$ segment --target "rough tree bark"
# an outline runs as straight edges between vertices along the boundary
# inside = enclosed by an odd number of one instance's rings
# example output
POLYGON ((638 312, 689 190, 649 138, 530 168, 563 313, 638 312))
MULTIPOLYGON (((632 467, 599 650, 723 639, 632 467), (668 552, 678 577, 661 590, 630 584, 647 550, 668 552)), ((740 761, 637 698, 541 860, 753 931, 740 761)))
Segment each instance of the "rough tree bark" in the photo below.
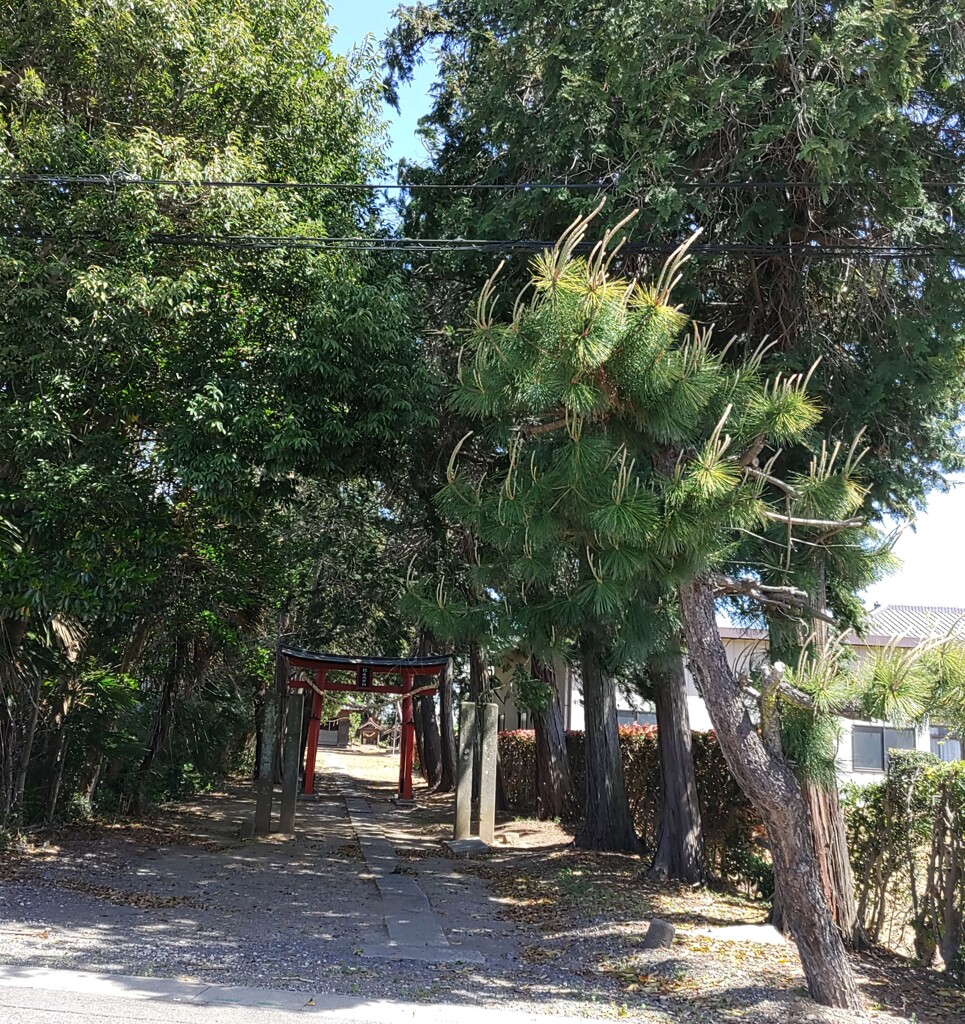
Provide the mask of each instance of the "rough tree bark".
POLYGON ((819 870, 834 921, 846 946, 857 951, 869 949, 870 944, 859 920, 852 869, 848 853, 846 829, 837 786, 826 787, 805 781, 802 788, 809 810, 812 827, 812 838, 819 870))
POLYGON ((21 739, 18 717, 18 690, 22 691, 23 682, 20 676, 20 656, 28 625, 26 618, 0 618, 0 830, 4 827, 15 805, 16 768, 21 739))
MULTIPOLYGON (((739 686, 728 663, 715 620, 715 601, 712 586, 706 578, 698 577, 680 587, 681 616, 688 653, 723 754, 734 777, 763 819, 769 838, 775 870, 791 932, 797 945, 811 996, 819 1003, 838 1008, 859 1009, 861 1002, 842 940, 834 922, 817 865, 807 804, 796 776, 771 739, 767 745, 745 711, 739 686)), ((768 722, 764 720, 764 736, 768 736, 768 722)))
MULTIPOLYGON (((421 698, 414 698, 413 718, 416 754, 415 759, 417 763, 419 773, 426 779, 426 762, 423 739, 423 720, 421 702, 421 698)), ((418 685, 418 677, 415 684, 418 685)))
MULTIPOLYGON (((441 737, 436 717, 434 696, 427 694, 416 698, 417 710, 415 717, 419 742, 419 754, 422 773, 430 791, 436 790, 440 783, 442 772, 442 760, 441 737)), ((419 634, 417 653, 418 657, 427 657, 431 655, 433 647, 433 640, 429 630, 422 628, 419 634)), ((435 681, 431 676, 415 676, 415 686, 430 685, 435 681)))
MULTIPOLYGON (((812 825, 812 839, 826 893, 835 923, 847 947, 857 950, 869 949, 870 944, 858 918, 853 871, 848 853, 846 828, 836 781, 827 787, 808 782, 804 782, 803 789, 809 807, 812 825)), ((816 549, 814 555, 816 563, 816 583, 813 602, 819 609, 827 606, 827 568, 824 550, 816 549)), ((816 618, 812 625, 816 644, 823 649, 828 643, 828 624, 816 618)))
MULTIPOLYGON (((812 840, 822 881, 835 923, 847 948, 859 951, 870 948, 870 943, 860 921, 856 899, 853 873, 848 853, 846 828, 837 785, 826 786, 802 779, 802 788, 809 810, 812 829, 812 840)), ((772 663, 780 660, 790 664, 795 662, 806 640, 806 628, 799 623, 787 624, 776 619, 768 622, 770 656, 772 663)), ((815 607, 824 608, 827 603, 826 566, 823 551, 815 550, 815 583, 812 598, 815 607)), ((825 647, 828 641, 828 627, 826 622, 816 618, 811 625, 813 646, 817 649, 825 647)), ((771 918, 772 925, 785 931, 784 905, 780 892, 776 889, 771 918)))
POLYGON ((424 776, 431 792, 438 789, 442 774, 442 762, 441 739, 436 717, 434 698, 430 695, 425 695, 418 698, 423 740, 421 754, 424 759, 422 763, 424 776))
POLYGON ((584 633, 580 640, 581 670, 584 691, 586 780, 583 821, 575 839, 576 846, 592 849, 639 852, 641 845, 632 822, 619 744, 614 683, 605 675, 600 663, 598 647, 593 638, 584 633))
POLYGON ((660 811, 657 849, 649 871, 649 877, 660 881, 671 879, 692 883, 703 882, 705 875, 702 828, 693 756, 684 666, 678 657, 673 663, 665 668, 651 668, 657 723, 657 734, 660 762, 660 811))
POLYGON ((542 820, 569 817, 574 809, 574 795, 567 749, 562 705, 553 667, 534 656, 531 660, 531 673, 550 687, 549 705, 534 714, 536 758, 537 817, 542 820))

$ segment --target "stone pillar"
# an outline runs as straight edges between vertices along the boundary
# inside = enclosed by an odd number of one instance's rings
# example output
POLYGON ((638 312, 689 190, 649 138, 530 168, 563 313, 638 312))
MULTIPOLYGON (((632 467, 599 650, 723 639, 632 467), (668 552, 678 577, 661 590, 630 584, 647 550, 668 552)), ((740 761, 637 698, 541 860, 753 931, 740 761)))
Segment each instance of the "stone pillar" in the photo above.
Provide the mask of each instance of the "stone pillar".
POLYGON ((463 702, 460 706, 460 724, 458 740, 458 755, 456 789, 454 840, 470 838, 471 832, 472 785, 474 753, 477 729, 477 711, 476 704, 472 702, 463 702))
POLYGON ((289 690, 285 730, 285 741, 283 750, 282 781, 282 791, 279 830, 282 834, 294 834, 295 813, 301 752, 301 732, 304 696, 301 690, 289 690))
POLYGON ((279 729, 279 701, 275 690, 271 687, 266 694, 262 725, 262 739, 256 787, 256 806, 254 822, 254 835, 266 835, 270 834, 274 783, 274 771, 279 729))
POLYGON ((495 807, 496 801, 497 749, 498 735, 498 706, 494 703, 482 705, 479 709, 481 721, 481 746, 482 752, 480 777, 479 824, 479 839, 490 846, 494 840, 495 807))

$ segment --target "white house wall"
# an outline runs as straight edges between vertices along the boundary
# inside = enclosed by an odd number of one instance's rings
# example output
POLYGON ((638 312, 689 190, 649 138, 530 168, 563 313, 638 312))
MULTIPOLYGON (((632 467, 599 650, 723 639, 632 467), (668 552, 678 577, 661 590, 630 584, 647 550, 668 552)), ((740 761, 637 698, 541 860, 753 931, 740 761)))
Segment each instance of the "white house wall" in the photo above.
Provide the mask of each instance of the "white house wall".
MULTIPOLYGON (((767 634, 757 630, 720 627, 728 662, 736 674, 746 673, 764 658, 767 652, 767 634)), ((842 718, 836 758, 841 781, 863 784, 882 779, 883 771, 857 769, 853 767, 852 746, 854 727, 873 727, 890 728, 886 722, 860 722, 842 718)), ((556 677, 567 730, 583 731, 585 725, 583 699, 578 670, 567 666, 561 661, 556 666, 556 677)), ((517 709, 511 693, 512 666, 497 671, 501 729, 532 728, 529 716, 517 709)), ((706 705, 700 696, 690 671, 685 669, 690 727, 697 731, 710 731, 713 727, 706 705)), ((622 719, 653 720, 653 705, 645 701, 635 700, 618 690, 617 705, 622 719)), ((869 657, 874 648, 895 641, 884 637, 869 637, 866 642, 853 644, 858 660, 869 657)), ((931 750, 929 728, 927 723, 914 731, 915 749, 926 752, 931 750)))

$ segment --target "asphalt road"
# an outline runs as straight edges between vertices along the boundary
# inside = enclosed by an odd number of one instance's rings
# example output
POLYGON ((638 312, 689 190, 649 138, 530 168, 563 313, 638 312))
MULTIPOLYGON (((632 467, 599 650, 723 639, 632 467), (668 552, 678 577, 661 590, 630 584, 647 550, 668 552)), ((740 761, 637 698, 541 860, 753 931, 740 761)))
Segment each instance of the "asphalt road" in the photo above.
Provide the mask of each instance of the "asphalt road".
POLYGON ((587 1020, 438 1003, 410 1003, 278 990, 190 984, 173 980, 37 968, 0 966, 0 1019, 5 1024, 143 1024, 156 1021, 165 1024, 285 1024, 316 1015, 331 1024, 576 1024, 587 1020))

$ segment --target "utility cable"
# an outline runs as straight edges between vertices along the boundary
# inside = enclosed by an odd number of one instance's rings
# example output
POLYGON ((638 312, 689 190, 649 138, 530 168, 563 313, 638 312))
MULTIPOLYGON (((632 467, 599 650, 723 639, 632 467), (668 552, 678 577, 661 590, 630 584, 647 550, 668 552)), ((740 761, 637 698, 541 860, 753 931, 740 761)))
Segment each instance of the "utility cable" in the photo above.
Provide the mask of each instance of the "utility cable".
MULTIPOLYGON (((478 191, 501 192, 552 191, 556 190, 605 192, 617 190, 623 184, 620 180, 588 182, 451 183, 443 182, 413 183, 321 181, 305 182, 202 179, 144 178, 124 171, 110 174, 0 174, 0 182, 31 184, 94 186, 114 188, 127 185, 134 186, 225 189, 230 188, 296 190, 363 191, 478 191)), ((869 180, 821 182, 799 180, 693 181, 658 181, 634 185, 632 191, 638 192, 653 188, 670 188, 699 191, 731 190, 840 189, 873 186, 888 188, 888 182, 869 180)), ((965 181, 938 179, 921 181, 920 186, 928 188, 965 188, 965 181)))

